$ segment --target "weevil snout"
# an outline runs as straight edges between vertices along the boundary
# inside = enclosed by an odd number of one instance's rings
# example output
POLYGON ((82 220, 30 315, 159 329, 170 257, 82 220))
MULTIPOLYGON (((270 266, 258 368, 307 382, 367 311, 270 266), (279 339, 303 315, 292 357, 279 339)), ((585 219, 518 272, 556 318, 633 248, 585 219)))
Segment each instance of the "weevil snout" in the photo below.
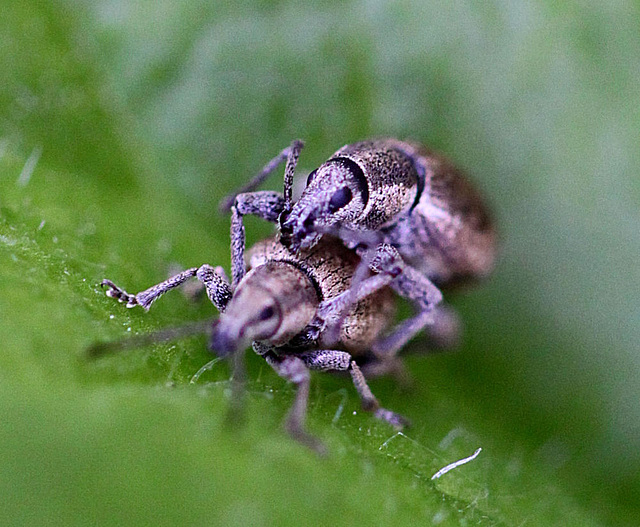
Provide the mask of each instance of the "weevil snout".
POLYGON ((281 243, 291 250, 296 252, 301 249, 311 247, 318 241, 319 237, 316 221, 318 217, 321 217, 319 213, 319 207, 314 207, 300 211, 298 206, 295 216, 293 213, 281 224, 281 243))
POLYGON ((211 338, 211 347, 223 357, 249 345, 253 340, 267 340, 273 337, 281 327, 282 321, 282 315, 280 306, 272 294, 258 285, 251 287, 239 287, 236 294, 220 317, 219 322, 213 330, 211 338))
POLYGON ((279 345, 289 340, 303 329, 310 321, 315 313, 319 300, 314 286, 302 271, 289 263, 278 261, 269 261, 248 272, 236 289, 233 296, 212 332, 211 343, 212 349, 222 355, 227 355, 247 346, 253 341, 262 341, 275 345, 279 345))
POLYGON ((217 325, 213 330, 210 339, 210 348, 215 351, 218 356, 225 357, 235 352, 239 347, 238 343, 239 339, 231 334, 219 325, 217 325))

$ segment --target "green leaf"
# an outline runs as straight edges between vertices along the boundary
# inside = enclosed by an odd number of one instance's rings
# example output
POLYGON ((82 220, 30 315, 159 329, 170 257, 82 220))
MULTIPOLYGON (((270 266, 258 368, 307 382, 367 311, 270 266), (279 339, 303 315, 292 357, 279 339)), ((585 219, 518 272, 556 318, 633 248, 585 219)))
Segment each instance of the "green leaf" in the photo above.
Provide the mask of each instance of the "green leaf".
MULTIPOLYGON (((0 507, 5 524, 209 524, 232 525, 370 524, 401 525, 633 525, 640 512, 639 345, 640 155, 639 8, 630 2, 479 4, 420 2, 231 2, 100 2, 6 2, 0 24, 0 280, 0 462, 0 507), (134 292, 164 279, 171 265, 228 264, 229 220, 216 214, 217 201, 248 178, 295 137, 306 139, 300 172, 318 165, 343 143, 380 135, 416 138, 451 157, 477 180, 493 205, 503 241, 501 263, 492 281, 449 298, 465 320, 465 343, 456 354, 408 357, 407 366, 416 382, 406 390, 386 378, 370 383, 382 404, 409 417, 414 426, 400 434, 361 411, 348 378, 314 375, 308 427, 328 444, 330 455, 322 460, 286 436, 280 425, 293 399, 293 390, 255 356, 248 357, 250 378, 244 420, 228 420, 230 371, 223 361, 193 377, 211 358, 201 336, 152 346, 91 362, 83 356, 88 345, 216 316, 211 305, 193 304, 175 292, 157 302, 149 313, 127 309, 107 298, 97 284, 106 276, 134 292), (433 480, 436 471, 481 449, 477 458, 433 480)), ((272 227, 249 218, 246 229, 251 242, 272 233, 272 227)), ((420 338, 409 349, 421 352, 420 338)))

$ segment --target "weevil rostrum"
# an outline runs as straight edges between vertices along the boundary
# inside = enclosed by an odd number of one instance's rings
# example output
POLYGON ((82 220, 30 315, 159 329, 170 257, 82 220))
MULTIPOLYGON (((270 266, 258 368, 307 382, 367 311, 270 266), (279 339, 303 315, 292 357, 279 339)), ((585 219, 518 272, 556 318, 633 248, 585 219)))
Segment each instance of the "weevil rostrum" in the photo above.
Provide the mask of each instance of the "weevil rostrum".
MULTIPOLYGON (((306 187, 298 201, 293 203, 291 198, 294 172, 303 142, 295 141, 275 158, 251 181, 236 194, 224 200, 221 209, 231 209, 235 227, 231 237, 239 241, 243 214, 253 214, 280 224, 282 243, 294 251, 313 246, 325 232, 338 236, 346 246, 356 249, 362 260, 354 275, 351 287, 352 302, 356 297, 367 269, 394 276, 391 287, 414 304, 418 313, 405 321, 386 337, 375 342, 372 351, 378 356, 394 356, 417 332, 434 322, 435 307, 443 300, 440 288, 487 276, 494 267, 497 245, 495 229, 487 209, 477 190, 462 173, 442 157, 413 142, 390 139, 377 139, 347 145, 339 149, 323 164, 309 174, 306 187), (286 159, 284 194, 266 191, 251 192, 286 159)), ((331 334, 335 335, 340 322, 339 316, 331 334)))
MULTIPOLYGON (((350 300, 350 284, 353 273, 359 264, 359 257, 335 238, 325 237, 312 247, 293 253, 274 238, 257 243, 246 253, 250 271, 245 274, 244 251, 232 253, 232 268, 243 270, 236 286, 230 283, 222 269, 206 265, 188 269, 140 293, 130 294, 107 279, 101 283, 107 288, 107 295, 131 307, 140 306, 147 310, 157 298, 193 278, 197 278, 204 286, 209 298, 221 313, 219 319, 212 323, 210 344, 213 351, 221 355, 241 355, 249 343, 280 376, 294 384, 297 388, 295 400, 286 420, 286 428, 294 438, 320 452, 324 450, 322 443, 304 429, 310 377, 309 370, 349 372, 365 409, 398 429, 407 423, 399 414, 381 407, 365 381, 365 373, 376 375, 398 371, 402 368, 397 356, 377 357, 369 351, 393 320, 395 311, 395 296, 389 286, 394 277, 384 273, 374 274, 363 280, 356 299, 341 323, 338 341, 328 346, 323 338, 327 325, 345 310, 345 303, 350 300)), ((447 319, 444 315, 442 328, 447 332, 447 319)))

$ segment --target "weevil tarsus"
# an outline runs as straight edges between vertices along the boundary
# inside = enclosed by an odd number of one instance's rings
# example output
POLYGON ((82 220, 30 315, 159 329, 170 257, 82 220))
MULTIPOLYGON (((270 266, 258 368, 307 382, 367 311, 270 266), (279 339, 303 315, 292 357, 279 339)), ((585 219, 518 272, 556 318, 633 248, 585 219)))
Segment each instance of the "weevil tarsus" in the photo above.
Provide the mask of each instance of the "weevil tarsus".
POLYGON ((398 414, 381 407, 377 399, 373 394, 366 381, 365 377, 354 359, 348 352, 337 350, 314 350, 298 355, 309 369, 325 372, 332 371, 348 371, 361 401, 363 409, 372 413, 377 418, 387 422, 393 426, 401 428, 409 424, 407 420, 398 414))
POLYGON ((231 289, 225 276, 207 263, 200 267, 194 267, 181 272, 147 289, 136 294, 129 294, 110 280, 104 279, 100 285, 107 288, 106 295, 117 300, 121 303, 125 303, 128 308, 140 306, 148 310, 153 302, 167 292, 180 286, 195 276, 205 287, 207 295, 215 306, 222 312, 231 296, 231 289))

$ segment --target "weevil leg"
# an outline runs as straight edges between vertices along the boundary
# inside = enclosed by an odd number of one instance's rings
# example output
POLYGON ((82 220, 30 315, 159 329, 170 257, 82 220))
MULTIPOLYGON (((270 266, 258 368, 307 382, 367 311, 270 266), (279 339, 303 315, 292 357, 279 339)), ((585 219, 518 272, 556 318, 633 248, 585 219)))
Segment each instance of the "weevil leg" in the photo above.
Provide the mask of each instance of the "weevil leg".
POLYGON ((451 307, 441 304, 434 308, 432 314, 434 320, 425 327, 426 333, 426 345, 420 346, 420 350, 415 349, 411 350, 416 353, 420 353, 420 351, 426 349, 429 353, 436 352, 445 352, 459 347, 462 333, 462 325, 458 315, 451 307))
POLYGON ((402 388, 409 388, 413 383, 413 379, 410 373, 406 368, 401 358, 392 355, 391 357, 377 358, 368 362, 360 366, 362 371, 366 378, 370 379, 385 376, 391 376, 396 384, 402 388))
POLYGON ((320 440, 306 431, 305 425, 310 383, 310 373, 302 360, 294 355, 287 355, 281 356, 271 352, 261 353, 266 361, 276 372, 280 376, 296 386, 296 394, 294 402, 285 421, 285 427, 287 431, 293 438, 322 455, 326 454, 326 448, 320 440))
MULTIPOLYGON (((306 349, 316 346, 321 334, 323 334, 323 344, 335 343, 339 340, 341 327, 345 317, 343 316, 354 303, 351 293, 348 289, 339 295, 321 302, 313 319, 306 327, 286 345, 295 350, 306 349)), ((380 274, 371 276, 362 282, 354 298, 356 303, 390 284, 392 277, 380 274)))
POLYGON ((406 298, 416 306, 418 313, 412 317, 402 322, 389 334, 373 344, 372 351, 376 354, 382 356, 393 356, 418 332, 426 326, 434 322, 434 309, 442 300, 442 293, 426 276, 411 266, 406 264, 396 249, 388 244, 382 244, 374 249, 373 257, 365 256, 370 268, 376 272, 389 274, 395 278, 390 285, 400 296, 406 298))
POLYGON ((440 305, 432 309, 425 309, 419 312, 414 316, 398 324, 388 335, 384 336, 373 343, 372 350, 378 357, 391 357, 397 354, 413 336, 423 328, 426 332, 426 342, 420 346, 421 351, 411 350, 415 353, 425 352, 430 353, 446 351, 453 349, 458 346, 460 338, 460 324, 457 315, 451 309, 443 310, 440 305))
POLYGON ((356 268, 352 277, 349 288, 342 294, 328 302, 326 306, 321 305, 318 310, 318 317, 322 316, 326 322, 326 327, 324 335, 324 342, 330 345, 337 343, 340 338, 341 329, 350 310, 358 301, 373 293, 391 282, 393 277, 381 274, 375 275, 369 278, 363 278, 369 271, 368 267, 362 260, 356 268), (374 284, 373 279, 376 279, 381 287, 370 287, 374 284))
POLYGON ((290 150, 287 158, 287 162, 285 168, 283 193, 285 202, 285 211, 290 212, 292 206, 293 180, 300 152, 304 145, 302 141, 298 140, 294 140, 290 146, 290 150))
POLYGON ((324 324, 332 330, 337 326, 338 333, 345 316, 351 307, 363 299, 372 294, 389 285, 393 281, 393 277, 383 274, 377 274, 366 278, 359 283, 355 291, 348 290, 337 296, 322 302, 318 307, 317 314, 314 320, 311 324, 324 324))
POLYGON ((245 356, 245 349, 238 349, 230 358, 232 366, 231 390, 230 405, 226 418, 227 423, 233 426, 236 426, 244 421, 245 413, 246 377, 245 356))
POLYGON ((381 236, 380 232, 358 231, 341 227, 322 228, 323 234, 329 234, 342 240, 346 247, 356 250, 361 259, 352 276, 349 289, 334 300, 333 305, 330 306, 330 314, 326 317, 329 321, 326 325, 324 336, 324 341, 329 344, 338 342, 344 321, 350 310, 357 302, 381 288, 390 283, 394 278, 391 274, 385 273, 370 276, 370 260, 376 252, 367 248, 381 245, 381 236), (374 286, 375 280, 379 281, 380 286, 374 286))
POLYGON ((138 305, 148 310, 151 304, 158 298, 165 293, 181 285, 189 279, 196 276, 198 268, 194 267, 181 272, 173 276, 162 282, 134 295, 128 293, 123 289, 119 287, 111 281, 107 279, 102 280, 100 285, 107 288, 106 295, 117 300, 122 303, 126 303, 126 307, 131 308, 138 305))
POLYGON ((208 296, 216 307, 223 312, 232 295, 230 287, 224 276, 218 273, 212 266, 206 264, 200 267, 193 267, 175 275, 164 281, 136 294, 130 294, 108 279, 104 279, 100 285, 107 288, 106 295, 116 299, 130 308, 138 305, 147 310, 156 299, 167 292, 181 285, 190 278, 197 277, 204 285, 208 296))
POLYGON ((231 209, 231 257, 232 279, 232 290, 236 287, 246 273, 246 265, 244 259, 244 253, 246 244, 243 217, 247 215, 254 215, 271 222, 276 222, 284 209, 284 198, 280 193, 273 191, 259 191, 236 195, 231 209))
POLYGON ((375 417, 388 423, 397 428, 401 428, 409 424, 408 420, 396 413, 381 407, 377 399, 371 391, 362 372, 349 353, 343 351, 333 350, 318 350, 302 353, 297 355, 310 370, 324 371, 349 371, 353 382, 361 400, 362 408, 366 411, 372 412, 375 417))
POLYGON ((214 305, 220 312, 224 312, 228 303, 231 299, 232 295, 232 291, 225 273, 221 267, 214 268, 207 264, 203 264, 197 271, 196 276, 199 281, 204 284, 207 296, 214 305))
MULTIPOLYGON (((238 195, 243 193, 252 192, 274 172, 282 162, 283 163, 286 159, 288 167, 291 163, 294 170, 300 151, 304 145, 303 141, 295 140, 290 145, 281 151, 278 155, 268 162, 256 176, 245 185, 236 191, 222 199, 219 205, 220 212, 228 212, 233 205, 238 195)), ((287 177, 285 171, 285 179, 287 177)))
MULTIPOLYGON (((180 288, 182 294, 189 302, 196 303, 204 296, 205 290, 204 284, 198 281, 186 281, 180 288)), ((167 276, 169 278, 181 272, 184 266, 180 265, 177 263, 173 263, 169 265, 167 276)))

